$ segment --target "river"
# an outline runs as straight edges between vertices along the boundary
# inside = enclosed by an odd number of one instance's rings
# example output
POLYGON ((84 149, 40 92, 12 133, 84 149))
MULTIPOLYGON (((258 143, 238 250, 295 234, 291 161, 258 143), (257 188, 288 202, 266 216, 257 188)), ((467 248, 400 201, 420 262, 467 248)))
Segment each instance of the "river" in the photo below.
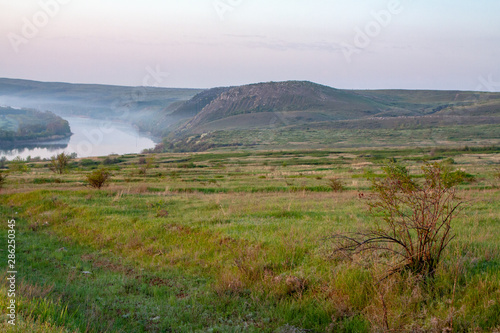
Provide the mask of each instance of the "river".
POLYGON ((70 138, 60 141, 25 144, 21 147, 5 150, 0 149, 0 156, 6 156, 9 161, 19 156, 25 160, 28 156, 33 157, 49 158, 57 154, 64 152, 69 154, 76 153, 79 158, 84 157, 103 156, 114 154, 140 153, 142 150, 152 148, 156 145, 153 139, 141 133, 129 124, 87 118, 73 117, 64 117, 69 123, 73 134, 70 138))

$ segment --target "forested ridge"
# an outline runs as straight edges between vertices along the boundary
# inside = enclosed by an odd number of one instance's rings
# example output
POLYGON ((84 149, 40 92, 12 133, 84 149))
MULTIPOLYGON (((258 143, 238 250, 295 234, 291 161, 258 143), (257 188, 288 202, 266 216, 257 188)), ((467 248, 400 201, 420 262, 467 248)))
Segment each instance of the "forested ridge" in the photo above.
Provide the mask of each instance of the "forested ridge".
POLYGON ((19 141, 47 139, 56 139, 71 136, 69 122, 49 111, 44 112, 28 109, 16 109, 9 107, 0 107, 0 143, 8 143, 14 141, 19 141))

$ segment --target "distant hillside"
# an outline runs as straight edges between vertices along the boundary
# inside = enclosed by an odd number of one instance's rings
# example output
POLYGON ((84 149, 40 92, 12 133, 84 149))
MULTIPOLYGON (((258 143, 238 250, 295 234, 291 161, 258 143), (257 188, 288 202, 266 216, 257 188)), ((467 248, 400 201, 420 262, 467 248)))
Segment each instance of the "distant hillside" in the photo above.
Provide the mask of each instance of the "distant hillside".
POLYGON ((141 87, 128 87, 104 85, 77 84, 46 82, 0 78, 0 105, 5 105, 42 110, 49 110, 61 116, 85 116, 100 119, 105 119, 123 121, 134 125, 142 130, 151 132, 156 135, 161 135, 166 124, 158 128, 159 120, 181 103, 190 99, 202 90, 198 89, 184 89, 141 87))
POLYGON ((41 140, 54 140, 69 137, 71 134, 70 127, 67 121, 56 115, 50 112, 41 112, 33 110, 19 109, 15 109, 7 107, 0 107, 0 146, 8 145, 14 142, 22 141, 41 140))
MULTIPOLYGON (((500 122, 500 93, 449 91, 376 90, 341 90, 309 82, 298 81, 260 83, 242 86, 211 89, 201 93, 177 107, 171 114, 184 120, 168 138, 166 143, 171 147, 177 147, 181 150, 201 150, 229 145, 244 146, 257 144, 256 133, 262 137, 274 137, 271 141, 265 139, 264 143, 271 145, 276 133, 290 133, 295 131, 293 137, 301 137, 298 133, 315 132, 329 135, 328 131, 351 130, 416 130, 458 126, 498 126, 500 122)), ((492 131, 488 131, 488 140, 497 140, 492 131)), ((314 137, 313 135, 303 136, 304 144, 308 144, 306 137, 314 137)), ((460 132, 453 136, 460 138, 460 132)), ((478 140, 482 132, 478 131, 478 140)), ((466 140, 471 140, 470 134, 466 140)))
POLYGON ((222 87, 205 90, 141 87, 129 87, 59 83, 50 83, 22 80, 0 79, 0 105, 53 111, 57 115, 68 116, 73 115, 126 122, 157 136, 166 137, 164 146, 171 150, 194 151, 227 146, 267 148, 280 148, 285 144, 316 147, 349 146, 361 136, 365 137, 363 143, 357 141, 355 145, 393 145, 392 138, 401 138, 398 144, 443 143, 497 144, 500 140, 500 93, 452 91, 400 90, 342 90, 305 81, 269 82, 233 87, 222 87), (429 137, 429 133, 441 133, 439 138, 429 137))
POLYGON ((206 103, 199 113, 179 130, 198 133, 208 130, 221 129, 229 127, 236 128, 248 128, 274 125, 279 122, 285 125, 302 122, 312 122, 330 120, 338 120, 359 118, 373 115, 387 108, 384 104, 347 91, 340 90, 308 82, 294 81, 287 82, 274 82, 255 84, 222 89, 222 91, 213 89, 208 92, 212 94, 206 103))
POLYGON ((379 116, 412 116, 435 115, 439 114, 473 116, 500 115, 500 93, 453 91, 406 90, 375 90, 371 91, 356 91, 356 93, 370 99, 377 100, 391 107, 399 112, 391 113, 390 110, 384 114, 379 114, 379 116))

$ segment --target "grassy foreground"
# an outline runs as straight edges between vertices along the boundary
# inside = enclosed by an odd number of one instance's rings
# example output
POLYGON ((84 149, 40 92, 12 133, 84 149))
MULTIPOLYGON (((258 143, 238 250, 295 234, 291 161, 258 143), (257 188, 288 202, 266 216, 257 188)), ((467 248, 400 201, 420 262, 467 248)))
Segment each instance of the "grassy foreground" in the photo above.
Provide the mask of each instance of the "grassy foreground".
POLYGON ((233 152, 187 154, 160 154, 149 160, 150 156, 128 155, 74 161, 69 173, 57 175, 49 171, 47 162, 30 163, 28 171, 10 172, 0 198, 2 273, 7 271, 7 220, 16 218, 16 245, 18 325, 15 330, 7 324, 6 310, 8 301, 6 276, 2 276, 0 303, 2 310, 1 331, 21 332, 382 332, 386 331, 421 332, 500 332, 500 151, 496 148, 457 150, 295 151, 233 152), (334 232, 352 230, 374 223, 362 194, 370 192, 369 178, 380 172, 380 167, 390 158, 396 158, 417 174, 424 160, 442 160, 475 176, 475 181, 459 185, 459 194, 468 204, 453 226, 456 237, 447 250, 434 280, 428 284, 416 282, 411 276, 394 275, 381 281, 386 268, 365 257, 347 260, 331 257, 331 245, 324 239, 334 232), (99 191, 84 187, 85 175, 104 163, 114 174, 110 185, 99 191), (347 189, 342 192, 332 192, 328 180, 338 177, 347 189))

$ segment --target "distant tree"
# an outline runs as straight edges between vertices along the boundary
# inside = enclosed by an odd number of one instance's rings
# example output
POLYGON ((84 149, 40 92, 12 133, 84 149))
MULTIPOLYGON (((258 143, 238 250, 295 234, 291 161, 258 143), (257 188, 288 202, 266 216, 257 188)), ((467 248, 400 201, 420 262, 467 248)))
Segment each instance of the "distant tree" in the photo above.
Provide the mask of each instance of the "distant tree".
POLYGON ((64 152, 60 154, 51 158, 51 163, 49 167, 51 171, 52 171, 58 174, 63 174, 66 170, 67 169, 70 158, 70 156, 66 154, 64 152))
POLYGON ((107 182, 110 179, 111 175, 109 171, 105 169, 97 169, 92 172, 86 176, 86 178, 88 185, 96 189, 100 190, 107 182))
POLYGON ((5 169, 6 167, 7 162, 7 158, 4 156, 3 155, 0 159, 0 169, 5 169))

